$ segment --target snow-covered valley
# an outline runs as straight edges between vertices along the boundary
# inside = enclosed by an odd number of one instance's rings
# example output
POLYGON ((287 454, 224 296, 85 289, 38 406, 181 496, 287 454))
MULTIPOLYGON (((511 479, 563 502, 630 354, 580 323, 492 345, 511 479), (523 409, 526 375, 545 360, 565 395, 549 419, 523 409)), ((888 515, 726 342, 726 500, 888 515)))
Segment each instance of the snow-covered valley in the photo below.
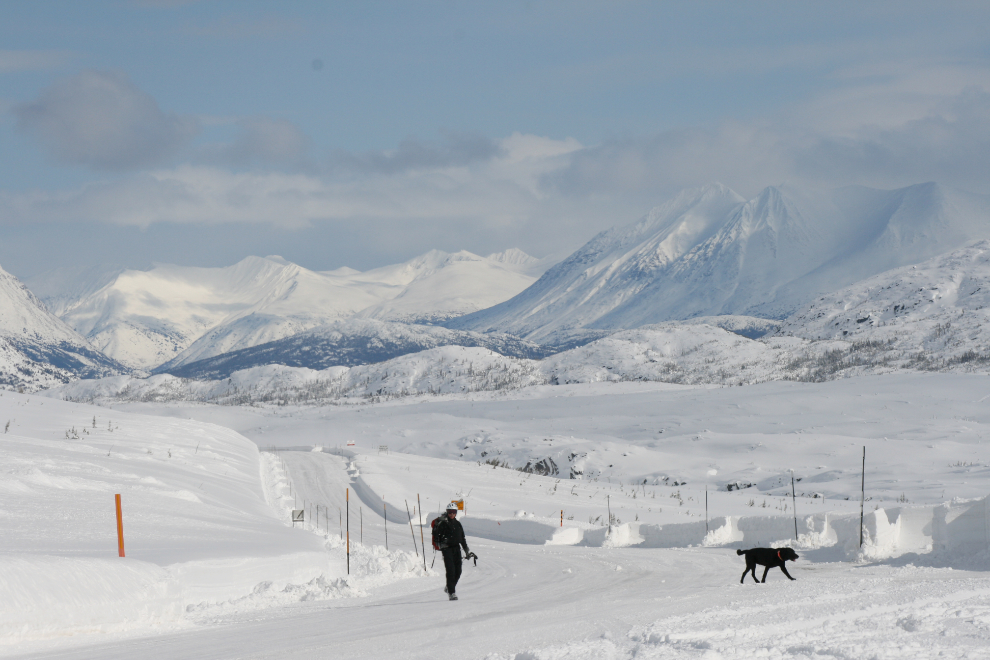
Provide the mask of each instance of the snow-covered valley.
POLYGON ((990 642, 990 559, 986 544, 989 411, 984 375, 896 373, 817 383, 772 382, 744 387, 712 387, 633 382, 544 385, 509 391, 431 395, 344 406, 224 406, 190 402, 117 402, 102 407, 10 392, 0 397, 0 417, 12 420, 4 442, 4 540, 0 571, 9 593, 4 652, 26 657, 314 657, 328 653, 350 657, 426 657, 442 648, 467 658, 716 657, 761 654, 771 657, 969 657, 990 642), (446 602, 437 568, 424 572, 419 554, 419 502, 426 518, 449 499, 465 499, 463 522, 479 566, 466 565, 458 604, 446 602), (734 548, 788 544, 800 552, 789 582, 775 569, 765 585, 737 584, 743 565, 734 548), (117 559, 112 493, 123 493, 127 559, 117 559), (866 447, 865 545, 858 546, 860 469, 866 447), (348 504, 348 491, 352 577, 347 576, 344 526, 348 504), (292 529, 287 509, 305 509, 308 523, 292 529), (460 630, 454 641, 441 634, 453 624, 460 630))

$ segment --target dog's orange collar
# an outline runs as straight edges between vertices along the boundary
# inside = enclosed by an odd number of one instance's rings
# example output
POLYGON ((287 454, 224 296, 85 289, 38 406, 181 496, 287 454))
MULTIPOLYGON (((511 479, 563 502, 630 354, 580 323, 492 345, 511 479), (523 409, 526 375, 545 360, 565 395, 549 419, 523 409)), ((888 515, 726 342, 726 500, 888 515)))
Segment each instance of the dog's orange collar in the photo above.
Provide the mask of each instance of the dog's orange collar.
POLYGON ((784 561, 782 557, 781 556, 781 552, 782 551, 778 550, 778 559, 783 562, 784 561))

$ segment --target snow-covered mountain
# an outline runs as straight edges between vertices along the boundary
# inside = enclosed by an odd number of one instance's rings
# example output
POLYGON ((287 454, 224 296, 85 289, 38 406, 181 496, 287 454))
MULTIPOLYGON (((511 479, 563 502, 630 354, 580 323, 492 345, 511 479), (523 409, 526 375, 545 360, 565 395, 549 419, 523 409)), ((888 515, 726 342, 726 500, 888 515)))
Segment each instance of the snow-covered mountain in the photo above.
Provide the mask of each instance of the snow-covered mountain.
POLYGON ((15 277, 0 269, 0 386, 36 388, 48 387, 81 377, 95 378, 121 373, 123 367, 97 350, 53 314, 15 277))
POLYGON ((53 273, 31 282, 42 290, 45 302, 61 312, 62 319, 104 352, 132 368, 150 370, 162 364, 167 369, 290 336, 315 327, 356 316, 386 320, 433 321, 479 310, 511 297, 536 280, 529 273, 536 260, 516 250, 484 258, 464 251, 455 254, 433 251, 408 262, 364 272, 347 269, 316 273, 277 257, 249 257, 227 268, 201 268, 160 265, 148 271, 102 270, 87 274, 53 273))
POLYGON ((622 329, 675 319, 732 314, 782 319, 813 298, 891 268, 921 261, 990 235, 990 200, 986 197, 949 190, 935 184, 922 184, 888 192, 858 187, 824 193, 771 186, 749 201, 723 186, 717 184, 683 192, 633 225, 602 232, 565 260, 546 272, 534 285, 503 304, 447 322, 449 328, 504 332, 542 342, 556 342, 589 329, 622 329))

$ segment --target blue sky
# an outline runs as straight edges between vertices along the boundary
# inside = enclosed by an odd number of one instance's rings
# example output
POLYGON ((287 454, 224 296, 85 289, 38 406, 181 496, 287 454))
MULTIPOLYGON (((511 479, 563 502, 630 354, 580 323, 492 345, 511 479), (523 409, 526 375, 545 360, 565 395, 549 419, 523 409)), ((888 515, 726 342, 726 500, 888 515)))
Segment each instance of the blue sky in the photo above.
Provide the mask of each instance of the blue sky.
POLYGON ((250 254, 279 254, 308 268, 372 267, 405 259, 432 248, 488 253, 516 246, 538 256, 572 250, 605 227, 631 222, 681 188, 719 181, 747 196, 778 182, 823 187, 855 184, 891 188, 929 180, 990 194, 990 6, 985 3, 597 2, 189 2, 116 0, 112 2, 0 2, 0 266, 24 279, 55 267, 78 267, 107 262, 142 268, 156 262, 211 266, 228 265, 250 254))

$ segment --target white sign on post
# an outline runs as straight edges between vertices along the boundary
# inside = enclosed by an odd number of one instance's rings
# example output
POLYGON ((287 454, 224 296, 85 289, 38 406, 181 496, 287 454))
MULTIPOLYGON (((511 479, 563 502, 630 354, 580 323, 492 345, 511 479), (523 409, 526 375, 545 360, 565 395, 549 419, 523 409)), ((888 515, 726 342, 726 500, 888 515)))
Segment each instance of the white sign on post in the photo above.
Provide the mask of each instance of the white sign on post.
POLYGON ((291 515, 292 515, 292 519, 293 527, 297 523, 304 523, 304 510, 292 510, 291 515))

